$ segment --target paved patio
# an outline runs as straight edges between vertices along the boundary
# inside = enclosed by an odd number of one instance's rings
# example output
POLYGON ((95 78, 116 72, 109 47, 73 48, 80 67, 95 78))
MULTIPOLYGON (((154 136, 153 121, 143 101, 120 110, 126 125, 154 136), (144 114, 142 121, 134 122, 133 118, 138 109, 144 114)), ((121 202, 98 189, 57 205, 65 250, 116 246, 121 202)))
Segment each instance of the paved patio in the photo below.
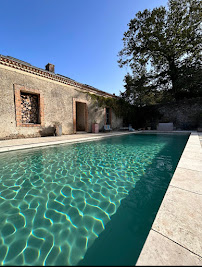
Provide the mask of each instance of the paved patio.
POLYGON ((0 143, 0 152, 4 152, 22 149, 32 148, 37 147, 53 145, 68 143, 86 141, 94 139, 100 139, 105 138, 111 136, 127 134, 132 133, 130 132, 116 132, 96 133, 84 133, 86 132, 79 133, 79 132, 76 134, 65 135, 59 136, 39 137, 33 138, 13 139, 7 140, 1 140, 0 143))
MULTIPOLYGON (((157 266, 180 265, 202 266, 202 133, 192 132, 187 143, 169 186, 156 217, 136 265, 153 265, 157 266)), ((69 135, 21 139, 4 140, 0 141, 0 152, 44 146, 64 143, 79 142, 95 139, 105 138, 109 136, 128 134, 132 132, 112 132, 108 133, 101 133, 97 134, 91 133, 80 133, 69 135)))

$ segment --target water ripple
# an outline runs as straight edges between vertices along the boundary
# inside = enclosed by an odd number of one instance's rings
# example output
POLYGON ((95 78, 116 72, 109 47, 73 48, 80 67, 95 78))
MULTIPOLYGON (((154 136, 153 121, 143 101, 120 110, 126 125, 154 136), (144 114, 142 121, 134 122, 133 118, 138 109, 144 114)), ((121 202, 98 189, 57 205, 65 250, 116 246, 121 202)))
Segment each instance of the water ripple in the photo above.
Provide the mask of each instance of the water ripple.
MULTIPOLYGON (((99 142, 92 142, 17 152, 2 153, 0 160, 0 238, 0 264, 5 265, 76 265, 84 256, 87 250, 103 230, 113 214, 115 214, 120 204, 144 173, 145 169, 164 146, 164 143, 140 144, 125 144, 127 143, 99 142)), ((164 168, 163 161, 159 159, 157 168, 164 168)), ((169 168, 169 163, 164 167, 169 168)))

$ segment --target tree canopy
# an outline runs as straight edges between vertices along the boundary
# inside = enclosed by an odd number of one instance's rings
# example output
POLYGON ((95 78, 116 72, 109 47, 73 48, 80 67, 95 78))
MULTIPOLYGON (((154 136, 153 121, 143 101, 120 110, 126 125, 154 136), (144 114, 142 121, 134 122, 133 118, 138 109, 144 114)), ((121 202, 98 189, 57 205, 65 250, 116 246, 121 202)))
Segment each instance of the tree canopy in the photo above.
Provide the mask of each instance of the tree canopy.
POLYGON ((150 10, 146 9, 138 12, 128 25, 128 31, 124 32, 123 43, 123 48, 119 53, 119 58, 118 62, 120 67, 126 65, 130 67, 132 72, 127 74, 124 79, 126 91, 122 95, 127 101, 132 102, 137 105, 150 104, 153 102, 163 101, 163 99, 178 99, 184 96, 190 97, 195 96, 202 95, 201 74, 201 19, 202 17, 201 0, 169 0, 167 8, 162 6, 150 10))

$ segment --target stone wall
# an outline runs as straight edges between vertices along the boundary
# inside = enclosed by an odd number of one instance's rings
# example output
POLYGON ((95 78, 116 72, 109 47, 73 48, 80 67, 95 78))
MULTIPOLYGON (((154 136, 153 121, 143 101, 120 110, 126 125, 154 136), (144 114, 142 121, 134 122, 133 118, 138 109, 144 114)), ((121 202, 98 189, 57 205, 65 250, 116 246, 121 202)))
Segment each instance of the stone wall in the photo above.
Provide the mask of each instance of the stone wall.
POLYGON ((180 101, 166 104, 152 106, 148 106, 138 110, 136 115, 139 119, 137 127, 146 127, 150 126, 154 129, 156 129, 159 122, 164 123, 172 122, 175 130, 197 130, 197 128, 202 126, 202 98, 198 97, 198 98, 189 99, 185 99, 180 101))
MULTIPOLYGON (((105 117, 105 109, 95 107, 90 97, 86 92, 70 85, 62 84, 59 82, 42 77, 36 76, 35 74, 27 73, 23 71, 0 65, 0 138, 34 137, 37 136, 52 134, 54 125, 57 121, 62 124, 62 134, 73 134, 73 99, 81 99, 87 103, 88 109, 88 132, 92 132, 92 124, 96 118, 100 125, 101 130, 103 126, 105 117), (18 127, 17 125, 16 118, 20 117, 19 110, 16 111, 16 104, 21 105, 21 101, 19 97, 18 103, 16 103, 15 88, 19 88, 21 87, 26 89, 26 93, 39 94, 41 109, 39 112, 42 114, 41 118, 43 121, 43 125, 37 124, 32 125, 28 123, 27 127, 22 126, 19 122, 18 127)), ((112 111, 112 128, 122 127, 122 118, 117 118, 112 111)))
POLYGON ((195 98, 193 99, 187 99, 179 101, 177 102, 179 103, 175 103, 164 105, 159 107, 158 110, 161 116, 160 121, 163 122, 173 122, 175 129, 188 130, 196 130, 202 122, 202 116, 201 119, 202 113, 202 98, 195 98))

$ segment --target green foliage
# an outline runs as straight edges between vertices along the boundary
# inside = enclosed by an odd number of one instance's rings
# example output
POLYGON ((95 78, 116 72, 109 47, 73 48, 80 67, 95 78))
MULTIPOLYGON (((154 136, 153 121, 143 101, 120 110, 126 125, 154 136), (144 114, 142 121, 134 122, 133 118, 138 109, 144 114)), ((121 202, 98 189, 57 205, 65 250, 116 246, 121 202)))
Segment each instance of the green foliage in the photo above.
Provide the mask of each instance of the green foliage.
POLYGON ((123 43, 124 47, 119 53, 119 66, 129 65, 133 74, 129 77, 128 73, 125 77, 125 84, 126 91, 124 96, 127 101, 131 102, 139 101, 138 105, 151 104, 152 102, 164 101, 164 97, 169 96, 174 99, 182 98, 184 95, 189 96, 198 96, 202 95, 202 87, 200 79, 202 73, 201 68, 201 22, 202 12, 200 0, 169 0, 167 9, 163 6, 150 10, 146 9, 142 12, 138 12, 128 25, 128 31, 124 33, 123 43), (148 94, 150 99, 146 99, 148 94), (157 100, 156 93, 159 99, 157 100))
POLYGON ((98 105, 100 107, 108 107, 112 108, 112 109, 117 117, 125 116, 125 113, 127 113, 127 109, 129 108, 129 105, 125 100, 118 97, 114 98, 110 97, 106 97, 93 94, 89 93, 88 94, 91 98, 93 100, 94 104, 98 105))
POLYGON ((142 107, 146 105, 155 105, 155 104, 167 102, 171 100, 171 98, 167 91, 159 90, 154 90, 151 85, 148 84, 146 75, 144 73, 141 77, 137 78, 133 78, 129 73, 125 77, 124 81, 125 83, 124 88, 125 86, 125 92, 121 93, 121 97, 127 102, 133 105, 138 107, 142 107))

